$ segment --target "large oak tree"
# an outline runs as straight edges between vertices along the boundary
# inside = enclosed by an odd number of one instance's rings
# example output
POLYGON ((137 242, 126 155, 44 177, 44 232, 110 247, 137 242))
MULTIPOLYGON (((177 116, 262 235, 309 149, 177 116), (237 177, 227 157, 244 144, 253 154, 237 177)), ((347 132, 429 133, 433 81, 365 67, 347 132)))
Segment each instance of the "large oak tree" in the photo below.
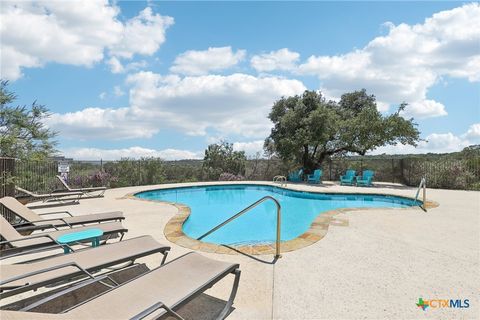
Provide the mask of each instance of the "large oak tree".
POLYGON ((407 104, 402 104, 394 114, 384 116, 378 111, 375 96, 367 94, 365 89, 359 91, 343 94, 339 102, 325 100, 320 92, 306 91, 300 96, 286 97, 275 102, 269 115, 269 119, 275 124, 270 135, 265 142, 266 151, 275 154, 285 161, 293 161, 302 166, 308 173, 321 166, 322 162, 330 156, 342 154, 353 154, 364 155, 369 151, 381 146, 399 143, 414 145, 419 141, 419 132, 413 119, 405 119, 400 114, 407 104))

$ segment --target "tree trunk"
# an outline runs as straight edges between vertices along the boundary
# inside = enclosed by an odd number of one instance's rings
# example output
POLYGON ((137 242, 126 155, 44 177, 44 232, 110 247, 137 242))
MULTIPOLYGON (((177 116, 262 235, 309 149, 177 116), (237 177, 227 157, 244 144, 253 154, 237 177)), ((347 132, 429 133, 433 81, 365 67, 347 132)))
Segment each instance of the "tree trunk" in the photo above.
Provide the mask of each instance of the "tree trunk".
POLYGON ((303 148, 304 148, 303 152, 302 161, 302 167, 307 174, 310 173, 309 162, 310 162, 309 159, 308 145, 304 145, 303 148))
POLYGON ((320 168, 323 162, 326 158, 327 157, 327 153, 323 152, 322 152, 316 161, 315 165, 316 165, 317 168, 320 168))

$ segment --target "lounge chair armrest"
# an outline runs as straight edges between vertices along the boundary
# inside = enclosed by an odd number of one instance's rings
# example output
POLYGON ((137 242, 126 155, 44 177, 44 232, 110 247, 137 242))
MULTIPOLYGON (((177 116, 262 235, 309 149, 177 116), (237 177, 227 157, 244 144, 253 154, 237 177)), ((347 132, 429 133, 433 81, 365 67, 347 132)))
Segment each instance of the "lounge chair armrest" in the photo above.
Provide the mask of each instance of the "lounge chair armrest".
POLYGON ((81 190, 83 189, 85 191, 96 191, 107 190, 107 187, 103 186, 99 187, 90 187, 80 188, 77 190, 81 190))
POLYGON ((17 239, 12 240, 8 240, 0 241, 0 245, 16 242, 28 240, 39 238, 44 238, 44 237, 48 238, 53 241, 56 242, 50 235, 46 234, 44 235, 40 235, 28 236, 17 239))
MULTIPOLYGON (((25 250, 11 254, 4 254, 0 256, 0 260, 3 260, 19 256, 36 253, 55 249, 63 249, 68 248, 71 252, 75 252, 75 251, 70 245, 66 244, 61 244, 54 240, 53 240, 55 243, 49 246, 27 250, 25 250)), ((26 239, 17 239, 9 241, 4 241, 0 242, 0 246, 5 244, 9 245, 12 241, 13 242, 24 240, 28 240, 26 239)), ((2 249, 6 252, 7 252, 12 249, 16 248, 12 246, 14 248, 8 249, 2 249)), ((27 238, 32 240, 32 237, 27 238)))
POLYGON ((58 269, 62 269, 68 267, 75 267, 92 279, 96 278, 86 270, 80 266, 75 262, 71 261, 73 262, 70 262, 54 266, 38 270, 17 276, 7 279, 0 281, 0 286, 2 286, 8 283, 15 281, 32 276, 43 273, 53 271, 58 269))
MULTIPOLYGON (((51 246, 37 248, 28 250, 24 250, 20 252, 17 252, 13 254, 11 254, 0 256, 0 261, 2 261, 19 256, 24 256, 32 254, 35 254, 40 252, 47 251, 54 249, 64 249, 63 246, 60 246, 56 244, 55 244, 51 246)), ((23 258, 21 262, 13 262, 20 264, 27 263, 30 261, 28 260, 23 260, 23 258)), ((38 258, 37 256, 33 259, 35 260, 38 258)), ((72 250, 73 250, 69 245, 68 247, 72 250)))
POLYGON ((73 217, 73 216, 69 211, 63 210, 65 211, 57 211, 55 212, 41 213, 37 215, 44 216, 54 214, 59 214, 63 213, 69 216, 69 217, 73 217))
POLYGON ((54 239, 51 235, 47 234, 40 234, 42 235, 38 235, 23 237, 18 239, 1 241, 0 244, 0 246, 6 244, 8 245, 9 243, 11 246, 11 243, 29 240, 33 239, 44 238, 48 238, 53 241, 56 245, 63 247, 67 247, 71 249, 73 249, 67 244, 62 244, 58 243, 56 239, 54 239))
MULTIPOLYGON (((23 226, 13 225, 17 231, 28 231, 43 230, 51 228, 52 229, 59 230, 58 227, 52 224, 44 224, 40 225, 31 225, 23 226)), ((23 223, 26 224, 30 224, 28 223, 23 223)))
MULTIPOLYGON (((16 228, 19 227, 23 226, 27 226, 34 223, 41 223, 51 221, 61 221, 67 226, 71 228, 72 226, 63 218, 48 218, 50 219, 45 219, 30 221, 25 222, 21 223, 13 224, 11 225, 16 228)), ((52 224, 44 224, 50 226, 55 226, 52 224)), ((31 226, 34 227, 39 227, 38 225, 36 226, 31 226)), ((55 229, 57 229, 56 226, 55 229)))

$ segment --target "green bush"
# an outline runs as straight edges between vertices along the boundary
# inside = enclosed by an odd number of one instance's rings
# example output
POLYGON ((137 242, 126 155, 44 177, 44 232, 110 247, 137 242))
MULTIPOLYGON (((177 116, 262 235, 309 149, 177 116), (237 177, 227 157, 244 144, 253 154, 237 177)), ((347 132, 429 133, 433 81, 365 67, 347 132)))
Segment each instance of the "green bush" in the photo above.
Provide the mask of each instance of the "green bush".
POLYGON ((221 174, 228 173, 235 175, 240 175, 244 176, 246 167, 247 158, 244 151, 233 151, 233 144, 224 141, 219 144, 210 144, 205 151, 203 166, 203 177, 208 180, 218 180, 221 174))
POLYGON ((104 171, 116 179, 110 179, 110 188, 120 187, 143 185, 160 184, 165 182, 165 173, 164 164, 162 160, 158 158, 143 158, 139 160, 127 159, 128 158, 115 162, 109 162, 104 165, 104 171))

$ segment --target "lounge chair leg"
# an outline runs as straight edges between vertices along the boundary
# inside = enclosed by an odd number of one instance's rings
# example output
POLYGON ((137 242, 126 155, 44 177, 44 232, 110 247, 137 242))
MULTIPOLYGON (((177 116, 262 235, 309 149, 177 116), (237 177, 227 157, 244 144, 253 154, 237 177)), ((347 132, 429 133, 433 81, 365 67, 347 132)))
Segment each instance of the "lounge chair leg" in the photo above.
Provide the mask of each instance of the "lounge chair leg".
POLYGON ((140 313, 129 319, 132 320, 138 320, 146 318, 148 316, 154 312, 159 309, 165 309, 167 313, 171 315, 175 318, 179 320, 186 320, 183 318, 177 313, 161 302, 158 302, 140 313))
POLYGON ((236 295, 239 283, 241 271, 238 269, 234 270, 235 277, 231 293, 229 299, 226 304, 224 308, 218 316, 217 319, 220 320, 224 320, 227 315, 232 305, 236 295))
POLYGON ((163 254, 163 259, 162 257, 161 264, 159 265, 163 265, 165 263, 168 253, 168 251, 165 251, 163 254))
POLYGON ((165 305, 163 305, 163 308, 170 314, 175 318, 179 320, 186 320, 182 317, 177 313, 165 305))

